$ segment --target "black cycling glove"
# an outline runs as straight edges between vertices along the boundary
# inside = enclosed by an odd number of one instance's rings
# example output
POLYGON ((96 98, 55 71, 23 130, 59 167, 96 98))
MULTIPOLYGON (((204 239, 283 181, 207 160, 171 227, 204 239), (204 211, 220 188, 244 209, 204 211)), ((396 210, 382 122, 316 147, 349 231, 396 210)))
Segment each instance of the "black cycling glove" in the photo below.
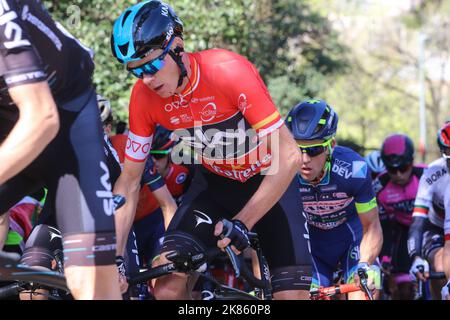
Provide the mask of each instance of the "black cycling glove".
POLYGON ((239 220, 234 220, 230 221, 226 219, 222 219, 223 226, 223 230, 221 236, 224 238, 228 238, 232 241, 230 244, 235 246, 239 251, 243 251, 245 249, 250 246, 250 241, 248 235, 249 230, 247 228, 244 223, 239 220))

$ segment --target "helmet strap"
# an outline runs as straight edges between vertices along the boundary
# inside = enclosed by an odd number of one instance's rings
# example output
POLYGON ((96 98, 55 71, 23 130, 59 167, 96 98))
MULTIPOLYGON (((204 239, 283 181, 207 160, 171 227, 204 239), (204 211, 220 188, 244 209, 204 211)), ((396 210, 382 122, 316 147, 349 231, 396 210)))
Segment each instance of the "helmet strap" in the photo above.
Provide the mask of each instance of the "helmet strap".
POLYGON ((180 87, 182 84, 185 76, 186 78, 187 74, 187 71, 185 67, 180 54, 185 50, 182 47, 178 46, 172 51, 171 49, 168 53, 170 53, 169 54, 175 62, 180 69, 180 74, 177 87, 180 87))

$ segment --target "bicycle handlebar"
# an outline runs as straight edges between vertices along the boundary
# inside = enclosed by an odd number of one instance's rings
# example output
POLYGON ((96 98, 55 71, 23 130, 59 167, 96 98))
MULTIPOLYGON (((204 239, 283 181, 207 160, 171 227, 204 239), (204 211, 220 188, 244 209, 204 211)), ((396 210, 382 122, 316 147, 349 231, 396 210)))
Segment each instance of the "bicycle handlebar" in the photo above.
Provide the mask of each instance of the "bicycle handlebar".
POLYGON ((22 291, 23 291, 22 284, 18 282, 16 282, 0 288, 0 300, 6 299, 14 296, 18 294, 22 291))
MULTIPOLYGON (((264 279, 259 279, 255 277, 253 273, 248 267, 243 258, 243 254, 237 255, 235 254, 229 244, 225 249, 225 250, 231 262, 237 278, 240 278, 241 276, 253 287, 263 289, 269 289, 271 285, 270 282, 264 279)), ((260 248, 254 248, 254 245, 259 245, 257 234, 252 232, 248 232, 247 235, 250 241, 251 247, 256 250, 260 248)), ((223 239, 228 232, 227 225, 223 222, 223 228, 222 232, 219 236, 223 239)))
POLYGON ((325 297, 329 297, 333 296, 337 294, 348 294, 346 293, 361 291, 360 287, 354 284, 342 284, 337 286, 325 287, 315 288, 310 290, 310 295, 312 300, 319 300, 324 298, 325 297))

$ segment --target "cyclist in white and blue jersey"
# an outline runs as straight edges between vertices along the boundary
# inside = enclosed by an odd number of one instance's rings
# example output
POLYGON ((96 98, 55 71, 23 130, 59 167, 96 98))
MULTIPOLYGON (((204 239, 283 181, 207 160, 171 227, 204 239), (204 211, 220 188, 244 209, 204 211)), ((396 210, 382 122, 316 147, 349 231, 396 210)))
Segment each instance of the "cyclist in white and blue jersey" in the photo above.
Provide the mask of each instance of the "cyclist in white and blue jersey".
MULTIPOLYGON (((289 112, 286 122, 300 149, 302 156, 302 162, 298 173, 299 189, 303 205, 303 212, 308 222, 313 266, 313 274, 312 287, 329 286, 333 284, 333 272, 341 265, 346 283, 354 282, 359 283, 359 279, 355 272, 359 267, 369 272, 371 265, 375 260, 382 246, 382 232, 379 220, 376 198, 372 186, 371 172, 364 159, 351 149, 337 146, 334 138, 337 130, 338 116, 330 106, 323 100, 308 100, 297 105, 289 112)), ((362 299, 361 292, 349 295, 350 299, 362 299)))

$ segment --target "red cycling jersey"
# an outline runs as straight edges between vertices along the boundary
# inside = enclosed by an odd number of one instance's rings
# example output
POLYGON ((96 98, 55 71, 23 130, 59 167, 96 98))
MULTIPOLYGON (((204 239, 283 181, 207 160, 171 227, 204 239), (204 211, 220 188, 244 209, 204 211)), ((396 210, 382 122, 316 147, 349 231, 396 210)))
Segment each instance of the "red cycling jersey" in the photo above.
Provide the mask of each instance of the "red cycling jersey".
POLYGON ((156 124, 160 124, 170 130, 187 129, 174 131, 197 153, 201 162, 208 170, 225 177, 243 182, 269 166, 271 162, 271 150, 264 149, 261 138, 271 133, 283 125, 283 121, 255 67, 242 56, 222 49, 214 49, 189 54, 191 73, 190 80, 182 94, 166 98, 161 97, 151 90, 140 79, 135 83, 131 96, 129 114, 130 126, 125 157, 132 161, 143 162, 147 158, 156 124), (254 135, 246 133, 251 128, 254 135))

